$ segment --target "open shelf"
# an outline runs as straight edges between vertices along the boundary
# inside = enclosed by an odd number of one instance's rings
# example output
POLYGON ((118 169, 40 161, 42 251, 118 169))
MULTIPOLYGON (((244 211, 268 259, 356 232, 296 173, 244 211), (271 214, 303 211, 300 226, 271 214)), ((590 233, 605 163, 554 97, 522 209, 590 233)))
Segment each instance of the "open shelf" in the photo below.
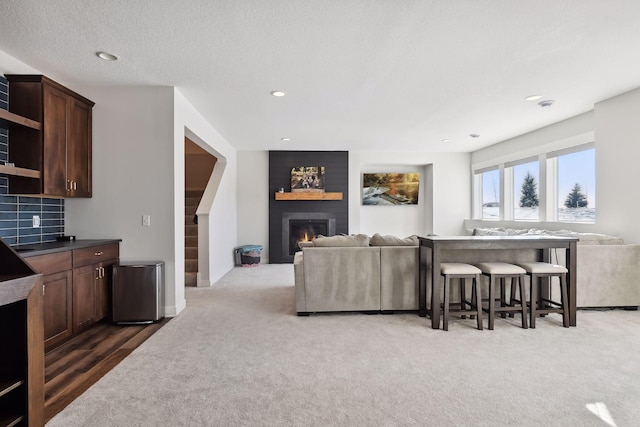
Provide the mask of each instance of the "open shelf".
POLYGON ((20 415, 12 415, 8 416, 4 416, 0 417, 0 425, 4 426, 9 427, 17 426, 24 418, 24 416, 20 415))
POLYGON ((0 174, 25 177, 32 178, 40 178, 42 173, 38 170, 24 168, 12 166, 0 165, 0 174))
POLYGON ((17 380, 0 380, 0 397, 8 393, 17 388, 23 384, 25 383, 23 382, 25 381, 16 379, 17 380))
POLYGON ((2 109, 0 109, 0 127, 5 128, 11 128, 17 125, 29 128, 36 130, 40 130, 41 126, 40 122, 35 121, 19 115, 10 112, 2 109))
POLYGON ((275 195, 275 200, 343 200, 343 192, 282 192, 284 193, 276 192, 275 195))

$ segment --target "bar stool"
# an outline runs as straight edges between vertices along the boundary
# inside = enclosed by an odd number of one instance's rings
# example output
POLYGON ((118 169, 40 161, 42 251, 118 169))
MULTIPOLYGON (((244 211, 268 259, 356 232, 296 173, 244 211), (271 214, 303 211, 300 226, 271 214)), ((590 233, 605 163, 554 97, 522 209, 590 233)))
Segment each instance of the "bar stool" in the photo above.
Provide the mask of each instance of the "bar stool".
POLYGON ((563 326, 569 328, 568 294, 566 278, 567 269, 563 266, 542 262, 532 262, 530 263, 519 263, 518 265, 522 267, 530 278, 531 289, 530 296, 530 322, 531 328, 535 328, 535 319, 538 314, 561 313, 563 320, 563 326), (549 279, 550 284, 552 277, 558 277, 560 282, 561 301, 559 302, 542 297, 540 290, 542 283, 542 279, 549 279))
POLYGON ((480 290, 478 286, 480 279, 481 271, 472 265, 461 263, 440 263, 441 274, 444 278, 443 328, 447 332, 448 330, 448 322, 450 314, 471 314, 477 316, 477 329, 482 330, 482 308, 480 290), (455 305, 459 305, 461 309, 455 310, 450 310, 450 283, 451 279, 460 279, 460 303, 455 303, 455 305), (466 282, 466 279, 472 279, 472 300, 466 300, 464 291, 466 282), (470 309, 465 308, 468 305, 470 309))
POLYGON ((512 264, 501 262, 485 262, 475 265, 481 270, 483 275, 488 276, 489 280, 489 293, 487 310, 489 318, 489 329, 493 331, 494 327, 495 313, 499 312, 503 318, 506 317, 506 313, 522 312, 522 328, 527 329, 527 309, 525 294, 526 296, 524 276, 526 272, 524 268, 512 264), (510 300, 508 306, 506 303, 505 293, 506 279, 510 279, 511 283, 511 291, 510 300), (495 286, 497 280, 500 284, 500 307, 495 307, 495 286), (520 300, 515 299, 515 287, 514 278, 519 281, 520 300))

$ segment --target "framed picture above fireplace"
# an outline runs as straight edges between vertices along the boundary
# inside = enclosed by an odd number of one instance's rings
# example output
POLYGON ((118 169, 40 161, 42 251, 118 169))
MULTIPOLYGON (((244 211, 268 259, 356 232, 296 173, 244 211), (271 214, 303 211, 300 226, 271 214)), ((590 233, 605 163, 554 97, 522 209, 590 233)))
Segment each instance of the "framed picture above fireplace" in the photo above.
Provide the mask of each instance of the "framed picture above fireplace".
POLYGON ((362 205, 417 205, 418 201, 420 178, 420 173, 365 173, 363 176, 362 201, 362 205))
POLYGON ((292 168, 291 173, 291 192, 325 192, 325 166, 302 166, 292 168))

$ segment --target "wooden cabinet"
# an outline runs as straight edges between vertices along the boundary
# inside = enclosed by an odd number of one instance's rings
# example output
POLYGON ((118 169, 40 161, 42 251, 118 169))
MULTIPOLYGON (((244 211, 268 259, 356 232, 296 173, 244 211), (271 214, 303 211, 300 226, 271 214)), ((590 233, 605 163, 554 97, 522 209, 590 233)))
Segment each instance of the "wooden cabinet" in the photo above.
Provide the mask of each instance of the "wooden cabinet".
POLYGON ((42 426, 44 422, 44 363, 42 305, 42 276, 37 274, 14 252, 0 240, 0 317, 0 339, 3 349, 0 353, 0 426, 42 426))
POLYGON ((7 75, 10 93, 9 107, 11 112, 40 123, 42 128, 38 132, 24 126, 10 133, 9 144, 9 158, 16 166, 42 172, 39 178, 21 176, 9 177, 9 192, 13 193, 68 197, 92 197, 92 112, 93 102, 44 76, 38 75, 7 75))
POLYGON ((72 336, 73 331, 72 320, 72 271, 71 252, 67 251, 28 258, 28 263, 37 271, 43 274, 44 295, 43 300, 44 332, 45 350, 52 348, 72 336))
POLYGON ((96 288, 95 269, 93 265, 73 269, 73 332, 78 332, 93 324, 96 320, 96 288))
POLYGON ((84 248, 28 257, 27 260, 34 270, 43 274, 44 292, 44 300, 43 305, 45 350, 49 350, 98 321, 107 318, 111 315, 111 266, 118 261, 119 247, 117 243, 84 248))
POLYGON ((74 333, 83 329, 97 321, 109 317, 111 310, 111 266, 116 263, 119 255, 119 248, 117 244, 108 244, 73 251, 73 293, 74 313, 73 317, 74 333))

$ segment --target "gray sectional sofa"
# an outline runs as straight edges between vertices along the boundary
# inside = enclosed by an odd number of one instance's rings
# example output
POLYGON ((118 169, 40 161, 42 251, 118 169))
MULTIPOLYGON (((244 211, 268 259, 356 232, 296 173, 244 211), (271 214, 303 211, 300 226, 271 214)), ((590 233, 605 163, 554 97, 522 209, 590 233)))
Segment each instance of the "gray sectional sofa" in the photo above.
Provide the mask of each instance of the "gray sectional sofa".
MULTIPOLYGON (((640 307, 640 245, 632 244, 625 244, 622 238, 596 233, 579 233, 567 230, 523 229, 493 227, 491 228, 478 228, 467 230, 472 235, 541 235, 578 237, 579 241, 577 245, 577 297, 576 304, 578 308, 599 307, 640 307)), ((558 250, 550 254, 552 262, 565 265, 565 256, 564 251, 558 250)))
POLYGON ((318 312, 345 311, 367 311, 371 312, 409 310, 418 310, 418 242, 415 236, 405 239, 400 239, 390 236, 375 235, 371 238, 365 235, 337 236, 316 239, 314 243, 305 247, 295 255, 294 262, 296 310, 299 314, 318 312))
MULTIPOLYGON (((405 239, 388 236, 375 235, 370 238, 363 234, 352 236, 335 236, 317 239, 303 247, 294 257, 296 312, 301 315, 316 312, 362 311, 371 312, 392 312, 418 309, 418 241, 415 236, 405 239)), ((478 235, 546 234, 551 235, 571 235, 579 238, 577 257, 577 304, 578 308, 593 307, 640 307, 640 245, 626 244, 619 238, 597 234, 527 229, 477 228, 468 232, 478 235)), ((551 254, 551 262, 565 264, 564 251, 554 250, 551 254)))

